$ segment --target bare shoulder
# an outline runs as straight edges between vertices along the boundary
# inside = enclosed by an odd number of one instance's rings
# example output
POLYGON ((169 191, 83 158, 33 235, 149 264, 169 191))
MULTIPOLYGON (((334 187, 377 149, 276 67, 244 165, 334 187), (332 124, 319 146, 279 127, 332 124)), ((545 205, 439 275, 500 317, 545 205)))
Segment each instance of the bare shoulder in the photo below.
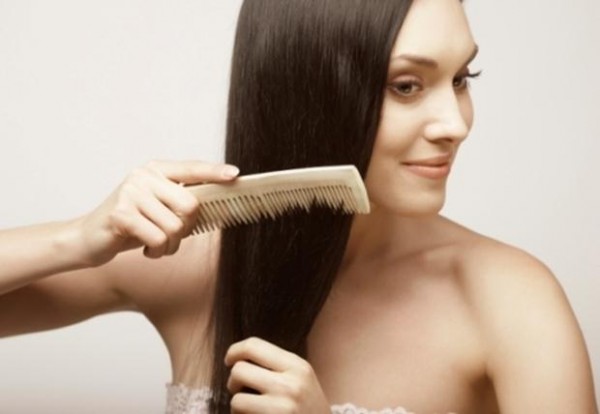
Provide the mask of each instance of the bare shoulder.
POLYGON ((512 293, 519 294, 530 293, 533 288, 539 295, 548 294, 554 296, 563 292, 555 276, 547 265, 539 259, 522 248, 473 232, 470 237, 464 238, 457 250, 457 258, 458 270, 467 286, 473 289, 478 289, 477 293, 485 294, 487 288, 498 293, 493 296, 501 300, 506 297, 499 293, 512 293))
POLYGON ((589 357, 581 330, 567 298, 557 278, 546 264, 525 250, 473 232, 467 232, 457 248, 457 271, 464 290, 465 298, 478 325, 487 355, 487 371, 494 384, 502 412, 595 412, 594 391, 589 357), (552 390, 562 390, 557 394, 552 390))
POLYGON ((208 299, 219 249, 218 243, 219 233, 208 233, 188 237, 183 240, 178 251, 173 255, 155 259, 146 258, 140 250, 126 253, 120 259, 119 269, 114 273, 114 283, 119 292, 130 300, 134 308, 152 319, 165 313, 177 313, 186 312, 188 308, 197 307, 200 302, 208 299))
POLYGON ((522 248, 473 232, 471 236, 465 239, 458 251, 457 258, 458 272, 471 302, 482 318, 491 318, 490 323, 500 318, 523 317, 522 311, 533 317, 541 317, 551 311, 567 315, 572 313, 566 296, 557 278, 549 267, 542 261, 522 248))
POLYGON ((538 258, 521 248, 484 235, 446 218, 441 219, 440 233, 447 236, 446 246, 451 247, 444 250, 449 254, 442 256, 453 263, 456 273, 464 288, 468 299, 474 301, 473 306, 485 298, 485 302, 515 299, 521 295, 531 299, 529 295, 532 290, 536 292, 536 296, 550 298, 561 301, 564 297, 561 286, 549 267, 538 258))

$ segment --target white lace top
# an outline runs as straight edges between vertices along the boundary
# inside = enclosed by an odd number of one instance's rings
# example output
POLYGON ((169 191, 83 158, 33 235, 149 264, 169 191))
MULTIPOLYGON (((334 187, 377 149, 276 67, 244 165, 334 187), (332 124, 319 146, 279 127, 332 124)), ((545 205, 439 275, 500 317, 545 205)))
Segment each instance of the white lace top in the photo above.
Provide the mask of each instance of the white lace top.
MULTIPOLYGON (((184 385, 179 385, 167 384, 167 403, 166 414, 208 414, 208 403, 211 397, 211 392, 208 387, 198 388, 189 388, 184 385)), ((341 405, 335 405, 331 406, 331 410, 332 414, 414 414, 401 407, 395 408, 388 408, 378 411, 371 411, 367 409, 354 406, 353 404, 348 403, 341 405)))

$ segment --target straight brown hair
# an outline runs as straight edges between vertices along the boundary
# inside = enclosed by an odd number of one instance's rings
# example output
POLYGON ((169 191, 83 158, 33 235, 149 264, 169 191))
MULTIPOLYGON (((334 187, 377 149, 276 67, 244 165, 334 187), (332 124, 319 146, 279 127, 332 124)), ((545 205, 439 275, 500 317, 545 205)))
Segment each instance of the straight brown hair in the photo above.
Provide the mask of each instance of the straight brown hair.
MULTIPOLYGON (((225 161, 238 166, 243 174, 321 165, 354 164, 365 177, 378 127, 386 87, 389 59, 395 40, 411 4, 411 0, 245 0, 240 10, 233 55, 228 107, 225 161)), ((306 338, 329 293, 344 254, 353 218, 322 208, 313 208, 310 214, 294 214, 278 219, 222 231, 217 281, 211 320, 214 336, 211 413, 230 413, 230 396, 226 387, 229 371, 222 362, 230 344, 251 336, 257 336, 306 358, 306 338)))

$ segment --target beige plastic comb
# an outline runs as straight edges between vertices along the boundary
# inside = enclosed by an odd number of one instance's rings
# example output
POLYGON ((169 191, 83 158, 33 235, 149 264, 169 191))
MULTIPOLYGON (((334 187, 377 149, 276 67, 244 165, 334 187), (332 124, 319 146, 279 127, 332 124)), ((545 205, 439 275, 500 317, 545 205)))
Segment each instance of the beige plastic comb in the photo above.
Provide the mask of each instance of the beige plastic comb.
POLYGON ((367 214, 371 210, 365 186, 357 169, 351 165, 315 167, 278 171, 241 176, 229 183, 186 186, 200 202, 197 221, 194 233, 205 232, 245 224, 254 223, 266 218, 274 219, 295 208, 302 208, 309 212, 312 204, 329 207, 347 214, 367 214))

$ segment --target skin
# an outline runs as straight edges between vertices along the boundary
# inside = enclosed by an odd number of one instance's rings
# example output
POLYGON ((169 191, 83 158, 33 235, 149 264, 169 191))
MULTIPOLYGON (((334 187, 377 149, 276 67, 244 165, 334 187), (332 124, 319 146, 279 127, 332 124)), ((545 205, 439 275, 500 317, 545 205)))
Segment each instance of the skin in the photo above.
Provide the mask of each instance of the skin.
MULTIPOLYGON (((402 406, 416 413, 597 413, 589 360, 579 327, 560 285, 546 265, 524 251, 476 233, 438 214, 445 201, 446 179, 429 179, 414 175, 401 163, 451 152, 453 161, 473 122, 473 109, 465 79, 467 62, 476 46, 459 0, 415 0, 391 56, 410 54, 436 59, 438 68, 429 68, 392 58, 382 118, 366 182, 372 204, 372 214, 355 217, 344 261, 330 294, 308 338, 309 356, 307 361, 259 338, 249 338, 231 346, 223 363, 232 368, 228 386, 233 395, 233 413, 329 413, 329 405, 349 402, 373 410, 402 406), (259 395, 242 392, 246 386, 260 391, 259 395)), ((195 162, 154 162, 133 172, 103 204, 86 216, 71 221, 0 232, 0 261, 6 264, 0 274, 0 337, 72 324, 103 312, 133 310, 143 313, 161 334, 171 357, 174 382, 196 387, 209 383, 211 333, 207 326, 213 296, 219 232, 188 238, 196 205, 177 182, 227 181, 221 166, 195 162)))

